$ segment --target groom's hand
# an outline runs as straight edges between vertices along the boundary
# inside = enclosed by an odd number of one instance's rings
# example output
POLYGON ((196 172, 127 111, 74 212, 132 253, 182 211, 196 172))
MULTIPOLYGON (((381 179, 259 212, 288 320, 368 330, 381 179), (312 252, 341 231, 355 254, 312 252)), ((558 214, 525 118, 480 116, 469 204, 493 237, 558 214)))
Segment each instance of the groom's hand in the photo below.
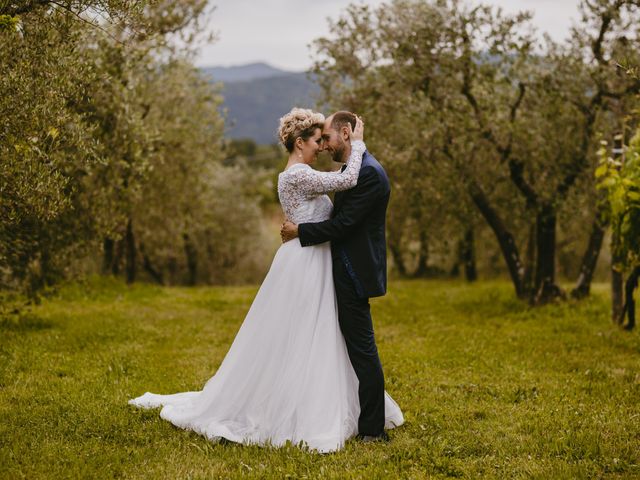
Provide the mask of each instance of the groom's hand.
POLYGON ((290 221, 285 221, 282 226, 280 234, 281 234, 282 243, 284 243, 298 237, 298 226, 290 221))

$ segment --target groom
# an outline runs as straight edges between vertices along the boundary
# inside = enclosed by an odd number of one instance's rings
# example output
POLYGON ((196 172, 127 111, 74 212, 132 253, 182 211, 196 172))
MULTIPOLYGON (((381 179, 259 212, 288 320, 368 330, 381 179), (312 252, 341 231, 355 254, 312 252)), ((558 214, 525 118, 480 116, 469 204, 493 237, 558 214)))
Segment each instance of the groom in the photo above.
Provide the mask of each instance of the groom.
MULTIPOLYGON (((390 184, 384 169, 369 152, 365 151, 357 183, 353 189, 336 193, 332 218, 322 222, 296 225, 290 222, 283 224, 281 235, 284 243, 298 236, 303 247, 331 241, 334 280, 337 299, 340 327, 345 339, 349 357, 359 381, 359 398, 361 411, 358 423, 359 437, 365 441, 388 440, 388 435, 384 432, 385 410, 384 377, 375 341, 369 302, 370 297, 383 296, 386 292, 386 262, 385 217, 390 195, 390 184)), ((345 163, 351 154, 350 133, 356 126, 356 117, 352 112, 338 111, 326 119, 322 133, 322 149, 328 151, 336 162, 345 163)))

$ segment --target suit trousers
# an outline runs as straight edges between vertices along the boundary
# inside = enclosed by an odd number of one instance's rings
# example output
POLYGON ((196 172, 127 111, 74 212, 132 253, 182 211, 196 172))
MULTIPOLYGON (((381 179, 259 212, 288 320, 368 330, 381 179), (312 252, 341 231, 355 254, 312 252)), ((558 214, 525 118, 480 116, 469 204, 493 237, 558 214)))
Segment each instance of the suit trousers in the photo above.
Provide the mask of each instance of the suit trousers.
POLYGON ((333 272, 338 308, 339 324, 344 337, 350 360, 359 381, 359 387, 358 391, 361 410, 358 422, 358 433, 365 435, 378 435, 383 433, 385 420, 384 383, 384 376, 375 341, 372 321, 370 311, 369 298, 358 298, 353 281, 340 258, 333 258, 333 272))

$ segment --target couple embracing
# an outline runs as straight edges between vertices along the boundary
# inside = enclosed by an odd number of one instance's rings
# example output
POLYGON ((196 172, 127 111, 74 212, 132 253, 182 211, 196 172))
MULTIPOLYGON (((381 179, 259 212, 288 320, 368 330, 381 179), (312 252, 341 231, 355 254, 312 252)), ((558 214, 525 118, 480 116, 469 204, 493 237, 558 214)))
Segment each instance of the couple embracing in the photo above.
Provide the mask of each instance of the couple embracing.
POLYGON ((337 112, 327 118, 310 110, 295 108, 280 119, 279 138, 289 154, 289 161, 278 179, 278 195, 287 220, 280 229, 283 242, 222 364, 200 391, 161 395, 148 392, 128 403, 144 408, 161 407, 160 416, 181 428, 192 430, 214 441, 222 439, 238 443, 279 446, 289 442, 321 452, 340 450, 347 439, 356 436, 366 442, 388 440, 385 430, 401 425, 404 421, 400 408, 384 390, 384 377, 375 342, 368 298, 384 295, 386 291, 385 215, 390 193, 390 185, 384 169, 366 149, 363 139, 364 123, 351 112, 337 112), (309 167, 322 149, 328 151, 336 162, 345 164, 339 172, 320 172, 309 167), (334 206, 328 196, 328 192, 336 192, 334 206))

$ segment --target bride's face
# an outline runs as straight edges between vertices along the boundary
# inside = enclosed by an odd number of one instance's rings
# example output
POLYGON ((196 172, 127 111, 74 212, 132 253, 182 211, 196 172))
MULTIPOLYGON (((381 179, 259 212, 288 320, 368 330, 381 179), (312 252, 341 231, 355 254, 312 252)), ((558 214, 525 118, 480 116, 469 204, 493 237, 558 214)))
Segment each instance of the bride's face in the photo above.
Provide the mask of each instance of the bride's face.
POLYGON ((307 164, 313 163, 316 159, 321 149, 322 142, 321 129, 317 128, 314 132, 312 136, 307 139, 308 140, 302 142, 301 153, 302 151, 302 161, 307 164))

